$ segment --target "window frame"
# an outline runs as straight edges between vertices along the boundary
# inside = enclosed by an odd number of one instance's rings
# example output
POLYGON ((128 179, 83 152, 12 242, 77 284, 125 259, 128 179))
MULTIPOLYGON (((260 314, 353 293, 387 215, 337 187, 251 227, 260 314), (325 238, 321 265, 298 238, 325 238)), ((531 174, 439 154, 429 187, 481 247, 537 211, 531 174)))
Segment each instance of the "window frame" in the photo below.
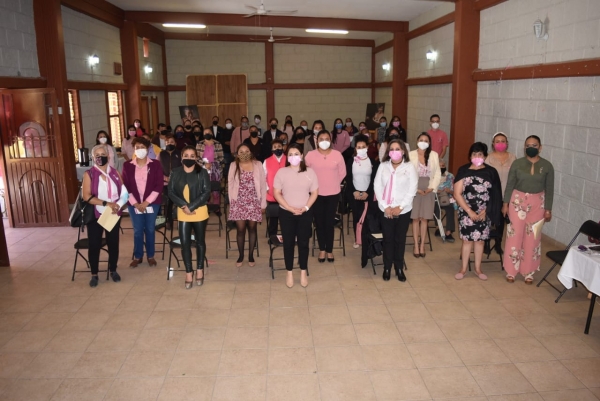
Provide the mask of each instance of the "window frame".
POLYGON ((119 148, 122 146, 124 127, 124 115, 122 94, 122 90, 105 90, 105 95, 107 114, 107 126, 113 142, 112 144, 115 148, 119 148), (118 114, 111 114, 110 107, 109 94, 116 93, 118 101, 118 114), (111 119, 118 117, 121 130, 121 132, 116 133, 112 132, 111 119), (116 146, 115 141, 118 137, 118 146, 116 146))
POLYGON ((81 108, 79 92, 78 90, 70 89, 68 91, 68 99, 72 104, 73 112, 73 116, 71 116, 70 107, 71 106, 69 103, 69 117, 71 136, 73 135, 72 128, 72 124, 76 125, 75 126, 76 136, 77 143, 73 143, 74 147, 75 160, 77 161, 79 157, 78 154, 78 149, 85 147, 85 142, 83 132, 82 122, 81 115, 81 108))

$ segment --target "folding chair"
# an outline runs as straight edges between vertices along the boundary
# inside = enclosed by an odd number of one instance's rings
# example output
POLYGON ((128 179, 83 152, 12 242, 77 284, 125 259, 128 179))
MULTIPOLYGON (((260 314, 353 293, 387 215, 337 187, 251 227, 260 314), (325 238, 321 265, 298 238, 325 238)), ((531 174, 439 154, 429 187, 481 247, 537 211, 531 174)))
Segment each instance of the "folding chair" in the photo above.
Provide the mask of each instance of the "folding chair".
MULTIPOLYGON (((272 217, 279 217, 279 212, 280 206, 277 204, 267 204, 265 211, 266 224, 265 237, 269 239, 269 222, 272 217)), ((277 233, 280 233, 279 224, 278 227, 277 233)))
MULTIPOLYGON (((277 235, 270 236, 268 241, 270 249, 269 264, 270 269, 271 267, 272 279, 274 279, 275 271, 279 271, 286 270, 286 267, 280 268, 274 268, 274 261, 279 261, 285 259, 283 257, 279 258, 274 258, 273 255, 275 250, 283 247, 283 243, 279 239, 277 235)), ((308 267, 307 268, 307 276, 309 276, 308 267)), ((298 256, 295 256, 294 259, 298 259, 298 256)))
MULTIPOLYGON (((226 242, 225 240, 226 248, 226 259, 228 259, 229 253, 230 251, 234 250, 234 249, 231 244, 233 243, 237 244, 237 241, 234 239, 233 241, 231 238, 230 232, 237 229, 235 221, 230 221, 229 219, 226 223, 226 242)), ((255 248, 258 257, 260 256, 259 251, 259 242, 257 237, 255 248)), ((249 238, 247 238, 244 242, 249 244, 249 238)))
MULTIPOLYGON (((380 233, 371 233, 368 237, 368 249, 367 253, 370 260, 374 275, 376 275, 376 267, 384 265, 383 261, 376 263, 375 258, 383 255, 383 238, 380 233)), ((404 270, 408 270, 405 259, 403 262, 403 266, 404 270)))
POLYGON ((554 263, 548 271, 537 284, 538 288, 544 280, 549 284, 549 285, 560 293, 558 297, 555 301, 557 303, 567 290, 567 289, 560 290, 547 280, 548 275, 552 272, 556 265, 562 265, 567 255, 569 250, 580 234, 595 238, 600 238, 600 223, 596 223, 590 219, 582 224, 575 236, 572 239, 564 250, 556 251, 547 251, 546 256, 554 262, 554 263))
MULTIPOLYGON (((170 231, 169 250, 170 250, 168 263, 167 268, 167 280, 170 280, 171 272, 181 271, 185 272, 185 269, 181 269, 180 260, 175 253, 175 249, 182 249, 180 238, 179 236, 173 237, 173 228, 175 225, 176 219, 174 219, 173 224, 170 231), (173 256, 177 262, 177 269, 171 267, 171 262, 173 256)), ((192 250, 192 255, 196 245, 193 239, 191 244, 192 250)), ((208 260, 205 252, 205 268, 209 267, 208 266, 208 260)), ((192 259, 193 263, 196 259, 192 259)))
MULTIPOLYGON (((155 225, 155 232, 159 234, 163 237, 162 245, 162 249, 158 250, 157 248, 154 253, 161 253, 162 255, 161 260, 164 260, 165 254, 165 250, 167 242, 167 237, 166 218, 160 214, 157 218, 155 225)), ((135 257, 134 252, 132 249, 132 261, 135 257)), ((155 248, 157 244, 155 240, 155 248)), ((145 247, 145 241, 144 244, 145 247)))
MULTIPOLYGON (((333 241, 335 242, 337 241, 339 245, 332 248, 334 249, 343 249, 343 256, 346 256, 345 249, 344 227, 343 226, 343 218, 341 215, 337 214, 335 217, 334 229, 338 229, 340 233, 339 239, 333 241)), ((316 227, 313 227, 313 233, 312 256, 314 257, 316 246, 316 227)))
MULTIPOLYGON (((499 259, 495 260, 490 260, 490 256, 494 251, 496 247, 489 247, 488 252, 483 251, 485 256, 486 254, 486 259, 480 263, 494 263, 499 262, 502 270, 504 270, 503 263, 503 254, 499 252, 499 259)), ((503 233, 498 233, 495 229, 491 229, 489 235, 490 237, 488 241, 495 240, 496 242, 501 241, 503 233)), ((468 271, 471 271, 471 263, 475 263, 471 259, 470 255, 474 255, 474 250, 472 249, 469 256, 468 265, 468 271)), ((460 254, 459 259, 462 260, 462 254, 460 254)))
MULTIPOLYGON (((424 245, 429 245, 430 247, 430 251, 433 251, 431 238, 430 231, 431 225, 430 227, 428 222, 432 220, 428 220, 427 233, 427 240, 424 245)), ((413 238, 413 242, 412 243, 406 242, 406 246, 414 245, 415 244, 414 239, 412 233, 412 220, 411 220, 408 231, 407 232, 407 239, 409 238, 413 238)))
MULTIPOLYGON (((77 241, 74 245, 76 252, 72 276, 72 281, 74 281, 75 273, 82 272, 91 272, 91 268, 88 259, 80 251, 89 249, 89 238, 81 238, 81 233, 85 229, 82 227, 78 229, 78 237, 77 241), (77 262, 80 256, 86 263, 88 270, 76 270, 77 262)), ((102 238, 101 243, 101 251, 105 251, 108 257, 107 243, 105 238, 102 238)), ((107 263, 107 267, 106 270, 100 270, 97 272, 106 272, 107 274, 106 280, 110 279, 109 278, 108 260, 100 260, 99 263, 107 263)))

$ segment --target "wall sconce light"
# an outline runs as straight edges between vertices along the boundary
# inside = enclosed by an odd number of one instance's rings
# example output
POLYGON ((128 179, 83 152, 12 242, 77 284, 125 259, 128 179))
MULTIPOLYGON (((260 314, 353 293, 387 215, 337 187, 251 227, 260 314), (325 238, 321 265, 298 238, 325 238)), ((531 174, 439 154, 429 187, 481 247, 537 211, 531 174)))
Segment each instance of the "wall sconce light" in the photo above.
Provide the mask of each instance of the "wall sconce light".
POLYGON ((386 71, 390 71, 391 67, 390 63, 386 63, 382 65, 382 69, 386 71))
POLYGON ((426 54, 426 59, 431 61, 435 61, 437 58, 438 53, 436 51, 428 50, 426 54))
POLYGON ((547 32, 546 33, 547 28, 545 23, 539 19, 535 21, 533 26, 535 35, 538 40, 543 39, 543 40, 547 40, 549 36, 547 32))
POLYGON ((91 67, 93 67, 99 64, 99 57, 95 54, 88 58, 88 61, 91 67))
POLYGON ((153 69, 150 65, 146 65, 144 68, 145 73, 148 74, 152 73, 153 69))

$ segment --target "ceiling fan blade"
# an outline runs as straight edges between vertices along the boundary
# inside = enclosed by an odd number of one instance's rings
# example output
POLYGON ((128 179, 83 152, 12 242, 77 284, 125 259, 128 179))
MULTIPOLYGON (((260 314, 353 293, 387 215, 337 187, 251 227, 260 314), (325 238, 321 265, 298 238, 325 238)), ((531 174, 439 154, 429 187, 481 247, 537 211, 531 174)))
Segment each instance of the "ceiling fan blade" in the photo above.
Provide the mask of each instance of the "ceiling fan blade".
POLYGON ((291 37, 287 37, 285 38, 281 38, 273 39, 276 41, 286 41, 292 39, 291 37))
POLYGON ((268 39, 262 39, 254 38, 250 38, 251 41, 268 41, 268 39))
POLYGON ((298 12, 298 10, 266 10, 266 13, 272 15, 283 15, 294 14, 298 12))
POLYGON ((243 19, 244 18, 249 18, 257 15, 257 13, 255 12, 250 14, 244 15, 243 19))
POLYGON ((258 8, 254 6, 245 4, 245 7, 250 8, 256 10, 258 10, 258 8))

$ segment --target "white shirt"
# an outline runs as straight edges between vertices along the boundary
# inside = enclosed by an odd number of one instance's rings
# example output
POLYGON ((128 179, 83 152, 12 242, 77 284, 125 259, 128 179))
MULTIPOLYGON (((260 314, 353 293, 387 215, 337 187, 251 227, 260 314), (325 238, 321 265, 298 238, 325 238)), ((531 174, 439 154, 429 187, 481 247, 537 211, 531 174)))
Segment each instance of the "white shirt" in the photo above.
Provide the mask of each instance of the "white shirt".
POLYGON ((356 191, 363 192, 367 191, 369 186, 372 172, 372 163, 368 157, 357 162, 355 158, 352 164, 352 179, 353 185, 356 191))
POLYGON ((213 128, 213 135, 215 139, 217 135, 218 126, 213 125, 212 130, 213 128))
MULTIPOLYGON (((121 195, 119 198, 117 187, 113 180, 104 175, 107 180, 102 179, 102 175, 99 179, 98 190, 98 194, 97 198, 100 200, 110 202, 116 202, 121 207, 127 203, 129 194, 124 185, 121 186, 121 195), (110 182, 111 187, 112 199, 109 199, 108 192, 108 182, 110 182)), ((101 214, 103 213, 106 207, 101 205, 96 205, 96 210, 101 214)), ((109 172, 111 167, 108 167, 107 173, 109 172)))
POLYGON ((381 211, 385 211, 386 207, 394 207, 401 206, 401 214, 409 213, 412 209, 413 198, 416 194, 418 185, 418 174, 413 164, 409 162, 403 162, 394 170, 390 161, 380 163, 374 182, 374 191, 381 211), (387 204, 387 195, 384 199, 384 191, 392 176, 393 173, 394 179, 391 191, 391 201, 387 204))

